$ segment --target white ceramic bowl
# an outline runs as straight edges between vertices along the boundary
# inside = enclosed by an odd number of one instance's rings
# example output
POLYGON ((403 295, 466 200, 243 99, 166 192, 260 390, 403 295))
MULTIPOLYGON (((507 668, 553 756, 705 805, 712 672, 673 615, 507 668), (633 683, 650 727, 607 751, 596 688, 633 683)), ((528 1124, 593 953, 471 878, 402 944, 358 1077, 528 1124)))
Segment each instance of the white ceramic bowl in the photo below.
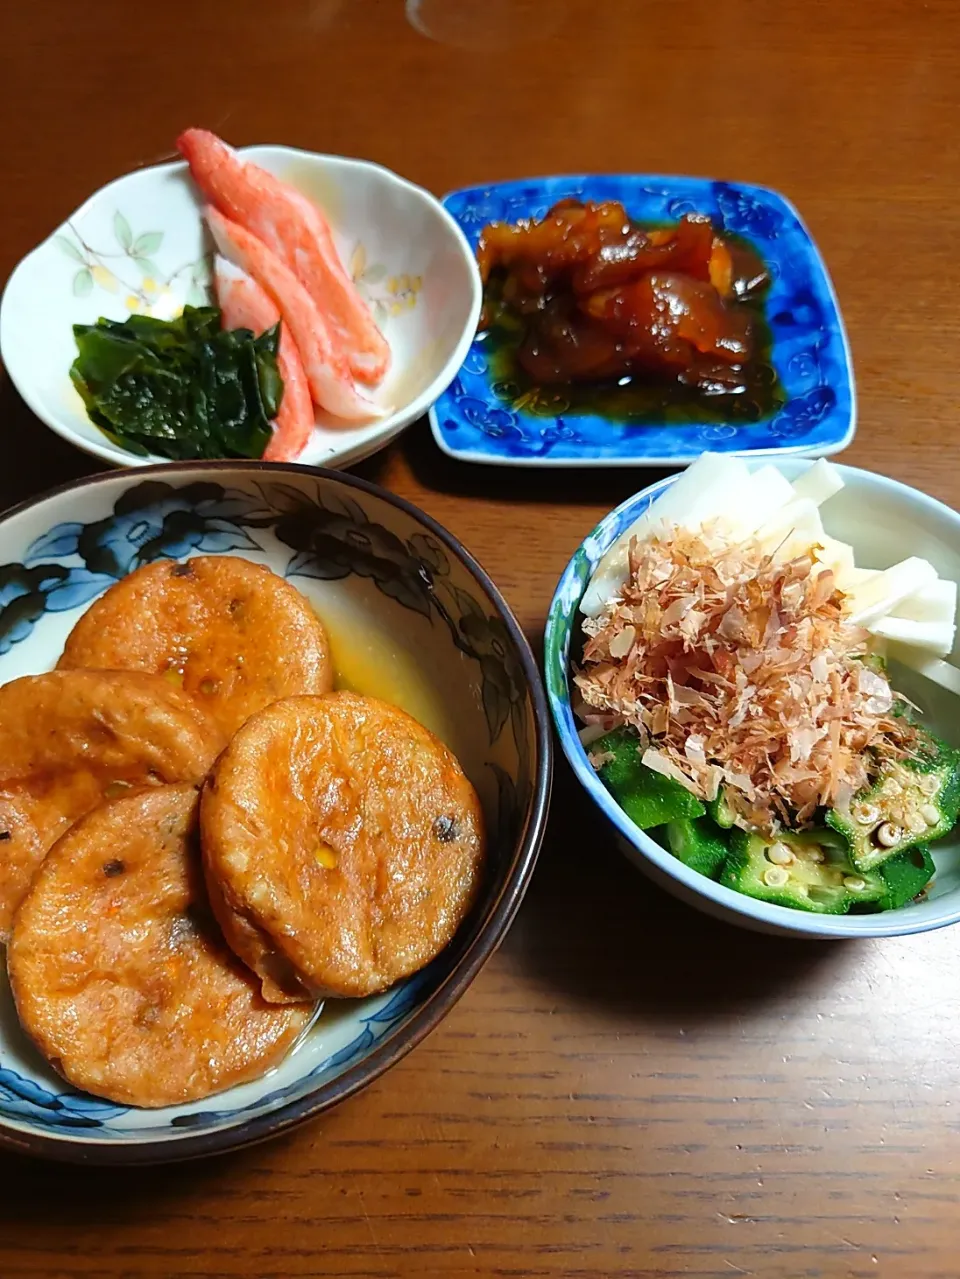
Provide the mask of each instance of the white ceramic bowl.
MULTIPOLYGON (((165 461, 159 458, 140 458, 112 444, 90 421, 68 375, 76 350, 71 326, 104 317, 123 320, 134 308, 167 318, 186 305, 212 301, 209 282, 210 244, 201 216, 202 202, 183 161, 131 172, 103 187, 15 267, 0 304, 0 354, 14 384, 32 411, 56 432, 85 451, 119 467, 165 461)), ((333 229, 337 247, 390 342, 393 367, 371 398, 394 411, 374 424, 356 427, 329 426, 324 414, 300 462, 341 468, 373 453, 424 413, 455 377, 475 333, 483 296, 473 252, 455 220, 432 195, 377 164, 274 146, 242 148, 242 155, 296 186, 324 210, 333 229)))
MULTIPOLYGON (((564 753, 585 790, 612 824, 620 847, 632 862, 672 894, 711 915, 762 932, 785 936, 826 938, 894 936, 931 930, 960 921, 960 828, 931 848, 938 871, 925 900, 896 910, 871 915, 829 916, 803 912, 758 901, 718 884, 690 869, 632 823, 600 781, 580 743, 570 703, 568 678, 571 639, 579 623, 578 603, 597 563, 608 548, 676 477, 671 477, 641 491, 612 511, 582 543, 562 576, 552 602, 545 635, 545 665, 548 696, 564 753)), ((906 485, 871 472, 841 465, 845 488, 826 503, 821 512, 827 532, 854 546, 858 566, 883 569, 911 554, 928 558, 942 577, 960 581, 960 514, 906 485)), ((953 745, 960 745, 960 721, 957 698, 922 677, 892 663, 892 683, 918 705, 931 729, 953 745)), ((810 466, 810 462, 784 459, 772 463, 790 480, 810 466)), ((950 660, 958 661, 959 647, 950 660)))

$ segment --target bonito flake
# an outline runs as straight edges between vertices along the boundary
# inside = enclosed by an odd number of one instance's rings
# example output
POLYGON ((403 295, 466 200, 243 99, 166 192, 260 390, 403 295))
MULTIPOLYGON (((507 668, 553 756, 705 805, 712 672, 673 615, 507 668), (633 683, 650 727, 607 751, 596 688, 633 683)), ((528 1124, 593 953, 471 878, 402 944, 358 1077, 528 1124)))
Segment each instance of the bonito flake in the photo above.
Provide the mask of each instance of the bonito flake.
POLYGON ((868 783, 880 759, 907 753, 913 733, 908 721, 893 714, 894 695, 885 676, 868 665, 867 633, 852 625, 832 574, 809 553, 782 562, 754 542, 732 543, 715 524, 693 532, 676 527, 630 547, 628 584, 599 617, 583 621, 586 638, 582 668, 575 676, 584 721, 609 728, 626 723, 638 731, 644 764, 678 781, 703 801, 715 798, 721 789, 738 825, 767 832, 810 825, 817 808, 845 802, 868 783))

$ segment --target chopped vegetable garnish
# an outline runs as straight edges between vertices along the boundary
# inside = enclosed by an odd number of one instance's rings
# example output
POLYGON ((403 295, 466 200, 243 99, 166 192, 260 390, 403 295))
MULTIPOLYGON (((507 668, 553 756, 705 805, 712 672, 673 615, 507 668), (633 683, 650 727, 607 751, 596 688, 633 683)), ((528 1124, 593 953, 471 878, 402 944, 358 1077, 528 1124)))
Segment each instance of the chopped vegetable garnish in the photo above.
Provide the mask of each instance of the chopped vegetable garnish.
MULTIPOLYGON (((735 890, 775 904, 822 913, 893 909, 917 897, 935 872, 927 845, 950 832, 960 816, 960 751, 939 741, 916 723, 916 708, 892 688, 884 657, 887 633, 901 641, 890 651, 919 671, 931 670, 930 649, 945 653, 953 641, 957 586, 939 578, 930 562, 913 556, 885 571, 857 568, 851 547, 828 536, 817 507, 843 487, 839 471, 821 460, 792 486, 768 466, 750 473, 739 459, 702 456, 603 556, 580 604, 585 638, 581 666, 573 673, 592 761, 624 810, 646 829, 659 816, 662 840, 679 859, 735 890), (647 800, 655 786, 677 806, 676 787, 704 811, 668 815, 647 800)), ((960 687, 954 668, 939 660, 931 676, 946 687, 960 687)))
POLYGON ((641 762, 636 736, 628 730, 619 730, 598 740, 592 747, 591 759, 604 783, 630 818, 643 830, 682 818, 696 818, 705 814, 705 808, 689 791, 670 778, 659 775, 641 762))
POLYGON ((665 839, 668 847, 674 855, 688 866, 711 878, 717 878, 730 853, 730 847, 725 833, 721 831, 708 819, 677 819, 664 826, 665 839))
POLYGON ((843 914, 855 903, 877 903, 886 893, 885 881, 877 874, 860 874, 847 862, 843 845, 830 842, 832 832, 820 831, 799 835, 785 833, 775 840, 737 830, 731 836, 732 852, 722 871, 720 882, 756 899, 816 913, 843 914))
POLYGON ((881 909, 896 909, 912 901, 925 889, 935 872, 935 866, 926 844, 920 844, 884 862, 879 869, 879 873, 885 884, 885 893, 879 904, 881 909))
POLYGON ((952 828, 960 813, 960 753, 924 734, 921 740, 922 746, 913 758, 885 762, 872 786, 858 794, 848 803, 830 810, 826 822, 848 840, 852 862, 859 870, 867 870, 910 848, 939 838, 952 828))

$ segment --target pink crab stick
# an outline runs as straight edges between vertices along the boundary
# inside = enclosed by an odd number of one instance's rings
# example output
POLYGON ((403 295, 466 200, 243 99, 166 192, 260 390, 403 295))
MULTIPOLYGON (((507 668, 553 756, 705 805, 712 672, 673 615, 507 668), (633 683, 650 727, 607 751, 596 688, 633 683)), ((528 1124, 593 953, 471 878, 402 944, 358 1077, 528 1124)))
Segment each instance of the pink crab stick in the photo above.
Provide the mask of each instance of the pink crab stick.
POLYGON ((215 134, 203 129, 188 129, 177 139, 177 147, 188 162, 192 176, 208 201, 264 242, 294 272, 328 322, 354 378, 369 386, 380 381, 390 365, 390 347, 377 327, 370 312, 344 268, 335 247, 329 225, 319 209, 296 190, 268 172, 243 159, 215 134))
MULTIPOLYGON (((295 461, 301 454, 311 436, 315 423, 313 407, 300 355, 286 325, 282 325, 277 360, 279 371, 283 381, 283 394, 276 418, 274 433, 263 454, 265 461, 295 461)), ((270 298, 250 276, 218 254, 214 264, 214 280, 217 298, 222 313, 224 329, 249 329, 258 335, 273 327, 281 318, 280 313, 270 298)))
POLYGON ((327 324, 303 286, 289 268, 254 235, 209 206, 204 214, 220 254, 253 278, 273 302, 288 327, 300 354, 313 401, 336 416, 350 422, 369 421, 383 416, 384 412, 356 389, 343 356, 334 346, 327 324))

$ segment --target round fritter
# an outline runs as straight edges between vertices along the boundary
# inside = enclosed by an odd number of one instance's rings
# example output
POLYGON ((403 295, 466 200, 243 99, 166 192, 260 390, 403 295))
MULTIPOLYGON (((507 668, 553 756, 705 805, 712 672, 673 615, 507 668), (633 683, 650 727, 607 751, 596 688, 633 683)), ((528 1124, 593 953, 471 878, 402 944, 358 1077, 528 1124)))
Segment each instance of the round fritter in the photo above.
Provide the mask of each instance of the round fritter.
POLYGON ((198 792, 190 785, 155 787, 103 804, 68 831, 53 847, 16 914, 8 955, 10 983, 23 1027, 54 1067, 74 1086, 122 1104, 155 1107, 196 1100, 262 1074, 284 1055, 312 1015, 309 1006, 265 1004, 255 978, 226 947, 207 904, 196 838, 198 792))
POLYGON ((262 978, 265 997, 277 1000, 321 996, 359 997, 380 991, 425 965, 450 941, 476 894, 484 853, 482 816, 477 795, 450 751, 408 714, 383 702, 348 692, 279 701, 248 721, 223 754, 204 791, 200 814, 205 868, 212 904, 229 943, 262 978))
POLYGON ((69 635, 58 667, 142 670, 164 675, 196 698, 230 736, 254 713, 279 698, 302 694, 321 694, 332 689, 333 671, 325 629, 304 596, 271 570, 241 558, 209 556, 182 561, 160 560, 139 569, 114 585, 87 610, 69 635))
POLYGON ((226 741, 218 727, 190 697, 160 677, 143 673, 78 670, 24 677, 0 687, 0 941, 8 934, 12 914, 49 847, 72 823, 106 798, 135 785, 202 781, 226 741))

